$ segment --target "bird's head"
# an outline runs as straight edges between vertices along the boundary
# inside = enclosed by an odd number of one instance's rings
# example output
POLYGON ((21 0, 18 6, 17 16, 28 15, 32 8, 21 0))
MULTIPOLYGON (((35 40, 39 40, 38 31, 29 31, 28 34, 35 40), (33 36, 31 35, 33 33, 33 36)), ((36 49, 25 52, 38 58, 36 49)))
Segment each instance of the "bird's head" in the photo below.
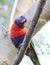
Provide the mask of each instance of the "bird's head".
POLYGON ((18 17, 15 21, 15 25, 16 24, 21 28, 25 27, 24 26, 24 23, 28 22, 27 21, 26 17, 22 16, 18 17))

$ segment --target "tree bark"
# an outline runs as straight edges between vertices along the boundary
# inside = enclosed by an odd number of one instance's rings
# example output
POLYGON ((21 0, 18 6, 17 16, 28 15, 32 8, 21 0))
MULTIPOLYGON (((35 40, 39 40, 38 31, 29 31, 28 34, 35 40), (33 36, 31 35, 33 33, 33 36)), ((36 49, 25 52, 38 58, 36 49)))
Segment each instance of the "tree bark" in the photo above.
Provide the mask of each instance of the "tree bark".
MULTIPOLYGON (((41 13, 43 8, 46 1, 47 0, 37 0, 36 4, 35 8, 36 6, 35 11, 35 13, 33 15, 33 19, 29 28, 26 34, 22 44, 23 44, 21 48, 20 49, 20 50, 13 63, 11 64, 14 65, 19 65, 19 64, 23 57, 26 49, 28 45, 32 35, 35 27, 37 23, 41 13)), ((28 59, 28 61, 29 61, 29 60, 28 59)))

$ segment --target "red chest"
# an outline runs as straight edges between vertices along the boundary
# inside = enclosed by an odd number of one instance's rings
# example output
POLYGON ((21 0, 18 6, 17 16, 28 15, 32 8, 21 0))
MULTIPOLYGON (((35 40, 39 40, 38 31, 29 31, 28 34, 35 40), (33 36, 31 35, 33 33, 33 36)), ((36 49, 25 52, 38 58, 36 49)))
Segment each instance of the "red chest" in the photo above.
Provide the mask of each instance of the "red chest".
POLYGON ((21 36, 25 34, 27 30, 25 29, 27 28, 19 28, 19 26, 15 24, 13 24, 10 31, 10 37, 12 38, 21 36))

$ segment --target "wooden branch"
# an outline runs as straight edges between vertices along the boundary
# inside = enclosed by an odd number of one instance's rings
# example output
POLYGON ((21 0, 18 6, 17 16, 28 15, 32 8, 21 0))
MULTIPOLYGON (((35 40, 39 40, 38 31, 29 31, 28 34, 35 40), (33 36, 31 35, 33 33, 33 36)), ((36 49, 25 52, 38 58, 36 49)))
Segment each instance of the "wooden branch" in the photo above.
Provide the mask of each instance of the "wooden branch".
MULTIPOLYGON (((14 17, 17 5, 18 1, 19 0, 15 0, 14 3, 12 10, 11 16, 10 18, 10 22, 9 31, 13 23, 14 19, 14 17)), ((10 31, 9 32, 10 34, 10 31)))
MULTIPOLYGON (((28 45, 32 35, 35 27, 39 18, 42 11, 44 5, 46 1, 47 0, 37 0, 36 5, 36 9, 34 14, 33 15, 33 19, 29 28, 24 39, 23 43, 21 44, 23 44, 20 50, 18 55, 16 57, 13 63, 11 64, 14 65, 19 65, 19 64, 23 57, 26 49, 28 45)), ((28 59, 28 61, 29 61, 29 60, 28 59)))

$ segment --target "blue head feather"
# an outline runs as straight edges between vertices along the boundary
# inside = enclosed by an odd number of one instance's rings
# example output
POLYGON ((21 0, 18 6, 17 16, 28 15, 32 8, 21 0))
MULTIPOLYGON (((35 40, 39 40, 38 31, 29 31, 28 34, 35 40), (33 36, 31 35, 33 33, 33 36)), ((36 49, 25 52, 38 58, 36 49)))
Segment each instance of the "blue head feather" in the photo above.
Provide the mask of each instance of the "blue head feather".
POLYGON ((24 27, 24 23, 28 20, 23 16, 18 17, 15 21, 15 25, 16 23, 19 27, 23 28, 24 27), (22 18, 23 19, 27 20, 23 23, 21 23, 22 18))

